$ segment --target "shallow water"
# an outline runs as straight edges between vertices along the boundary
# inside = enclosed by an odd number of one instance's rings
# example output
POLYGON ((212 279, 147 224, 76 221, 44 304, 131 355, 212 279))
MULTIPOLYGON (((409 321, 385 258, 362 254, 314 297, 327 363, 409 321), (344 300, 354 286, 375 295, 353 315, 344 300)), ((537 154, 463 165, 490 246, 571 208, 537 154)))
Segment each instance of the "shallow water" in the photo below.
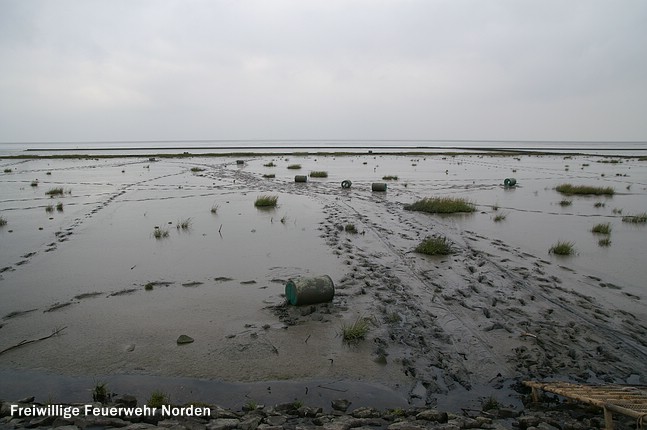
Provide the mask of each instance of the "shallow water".
MULTIPOLYGON (((381 290, 391 288, 389 275, 413 284, 425 279, 417 269, 432 264, 445 279, 461 284, 460 276, 445 268, 446 260, 421 259, 410 254, 415 242, 430 234, 443 234, 462 244, 492 255, 508 255, 512 250, 566 280, 568 288, 633 313, 638 324, 647 324, 644 247, 647 227, 621 222, 622 215, 647 211, 647 162, 625 158, 618 164, 603 164, 598 157, 525 156, 519 157, 461 156, 305 156, 243 157, 245 165, 235 163, 242 157, 224 158, 75 160, 37 160, 10 163, 14 172, 0 176, 0 212, 9 223, 0 229, 0 287, 3 299, 0 303, 0 350, 24 340, 40 337, 65 326, 64 335, 0 355, 0 369, 44 369, 67 375, 121 375, 125 374, 183 376, 224 381, 246 381, 321 378, 373 381, 407 391, 412 376, 401 370, 409 355, 406 342, 393 344, 388 364, 376 359, 377 339, 350 348, 341 341, 340 326, 375 311, 375 326, 382 308, 397 307, 400 299, 383 292, 384 303, 364 291, 376 283, 365 276, 384 272, 377 280, 381 290), (284 281, 293 276, 329 274, 339 287, 333 304, 298 318, 294 326, 277 317, 275 308, 283 303, 284 281), (422 197, 444 195, 467 197, 480 209, 469 216, 402 215, 403 205, 422 197), (552 188, 563 182, 615 187, 617 194, 609 198, 573 197, 571 207, 557 205, 564 198, 552 188), (579 254, 565 258, 548 255, 548 248, 558 240, 574 241, 579 254), (611 247, 600 247, 590 228, 598 222, 612 222, 611 247), (252 202, 261 194, 279 195, 279 207, 268 210, 257 209, 252 202), (329 177, 295 185, 294 174, 307 174, 313 170, 326 170, 329 177), (381 182, 384 175, 398 175, 398 181, 388 181, 387 193, 371 193, 371 182, 381 182), (352 237, 335 231, 340 222, 354 222, 362 234, 352 237), (44 191, 59 185, 72 192, 53 200, 44 191), (181 333, 194 337, 195 343, 179 346, 174 342, 181 333), (45 205, 64 202, 64 212, 45 213, 45 205), (501 185, 505 177, 516 177, 519 186, 507 190, 501 185), (168 238, 154 239, 155 226, 169 231, 168 238), (176 228, 179 221, 190 218, 190 229, 176 228), (339 188, 345 178, 354 182, 349 191, 339 188), (496 213, 506 213, 505 221, 493 222, 496 213), (287 170, 287 164, 301 164, 301 170, 287 170), (261 178, 266 173, 275 173, 275 179, 261 178), (271 160, 277 167, 264 167, 271 160), (205 169, 193 174, 192 167, 205 169), (29 186, 37 178, 39 187, 29 186)), ((438 317, 448 331, 463 331, 451 318, 456 312, 438 317)), ((399 310, 403 328, 416 317, 399 310)), ((484 374, 497 373, 496 366, 482 365, 484 374)), ((457 345, 460 355, 471 348, 457 345)))

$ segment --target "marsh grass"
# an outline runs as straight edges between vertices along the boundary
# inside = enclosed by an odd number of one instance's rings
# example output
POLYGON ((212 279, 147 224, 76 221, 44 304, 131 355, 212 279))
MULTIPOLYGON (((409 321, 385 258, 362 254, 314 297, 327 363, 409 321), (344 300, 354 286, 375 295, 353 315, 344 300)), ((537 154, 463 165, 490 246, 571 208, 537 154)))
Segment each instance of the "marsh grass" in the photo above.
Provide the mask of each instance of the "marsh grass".
POLYGON ((354 323, 350 324, 343 324, 341 328, 341 334, 344 342, 351 344, 356 344, 360 341, 364 339, 370 328, 369 319, 365 317, 359 316, 354 323))
POLYGON ((56 206, 56 210, 59 212, 63 212, 63 204, 62 202, 58 202, 56 206))
POLYGON ((45 211, 48 213, 50 213, 54 211, 54 206, 50 204, 45 207, 45 211))
POLYGON ((262 196, 258 196, 254 204, 255 207, 265 208, 276 207, 278 199, 278 196, 266 195, 260 195, 262 196))
POLYGON ((549 254, 552 254, 564 256, 573 255, 575 252, 575 247, 573 242, 559 241, 549 249, 549 254))
POLYGON ((603 234, 607 235, 611 234, 611 230, 612 230, 611 224, 607 222, 608 223, 601 223, 594 226, 591 230, 591 232, 599 234, 603 234))
POLYGON ((175 227, 179 230, 185 230, 185 231, 190 229, 192 224, 192 218, 185 218, 187 219, 180 220, 179 219, 175 227))
POLYGON ((30 185, 32 187, 37 187, 39 185, 38 180, 35 180, 31 182, 30 185))
POLYGON ((219 207, 219 205, 214 203, 211 208, 210 211, 213 215, 217 214, 219 207))
POLYGON ((623 222, 631 223, 636 224, 642 224, 647 223, 647 212, 644 212, 639 214, 633 215, 624 216, 622 219, 623 222))
POLYGON ((108 402, 110 399, 110 394, 107 387, 107 383, 101 383, 97 382, 92 390, 92 398, 94 402, 99 402, 103 404, 108 402))
POLYGON ((621 160, 615 159, 605 159, 601 160, 598 160, 597 163, 606 164, 621 164, 622 162, 621 160))
POLYGON ((448 255, 452 253, 452 249, 451 244, 446 237, 442 236, 440 237, 431 237, 427 239, 422 242, 415 248, 415 252, 424 254, 429 255, 448 255))
POLYGON ((500 222, 504 221, 507 217, 507 214, 501 213, 502 214, 498 214, 493 218, 494 222, 500 222))
POLYGON ((387 175, 382 177, 383 180, 398 180, 398 176, 392 175, 387 175))
POLYGON ((157 390, 152 393, 147 403, 148 406, 152 408, 160 408, 164 405, 170 404, 170 400, 167 394, 161 391, 157 390))
POLYGON ((500 408, 500 404, 494 395, 492 395, 487 398, 483 399, 482 407, 482 411, 487 411, 500 408))
POLYGON ((561 200, 558 204, 563 207, 570 206, 572 205, 572 202, 573 201, 564 199, 565 200, 561 200))
POLYGON ((0 227, 3 226, 4 226, 7 224, 7 220, 4 217, 0 216, 0 227))
POLYGON ((161 239, 169 237, 169 230, 166 228, 161 228, 157 225, 154 229, 153 236, 156 239, 161 239))
POLYGON ((62 196, 64 193, 64 189, 61 187, 55 187, 57 188, 52 188, 45 192, 45 194, 51 197, 58 196, 62 196))
POLYGON ((353 234, 357 234, 358 232, 358 231, 355 225, 351 223, 345 225, 344 230, 349 233, 353 234))
POLYGON ((567 195, 607 195, 612 196, 615 192, 612 187, 599 187, 584 185, 574 185, 567 183, 558 185, 555 189, 560 193, 567 195))
POLYGON ((12 171, 12 169, 10 168, 5 168, 4 171, 4 173, 11 173, 12 171))
POLYGON ((605 207, 605 203, 603 202, 596 202, 594 205, 595 208, 598 208, 605 207))
POLYGON ((328 176, 328 172, 324 171, 311 171, 309 175, 310 177, 317 178, 327 178, 328 176))
POLYGON ((598 241, 598 245, 602 247, 607 247, 611 245, 611 240, 608 238, 603 238, 598 241))
POLYGON ((287 166, 287 169, 291 169, 296 170, 301 169, 301 165, 299 164, 292 164, 287 166))
POLYGON ((275 178, 276 175, 274 174, 263 174, 262 176, 263 178, 270 179, 275 178))
POLYGON ((476 210, 475 206, 467 200, 462 198, 440 197, 435 197, 433 198, 424 198, 409 205, 405 205, 404 208, 406 210, 427 212, 428 213, 440 213, 444 214, 455 213, 470 213, 476 210))
POLYGON ((194 173, 201 172, 205 170, 204 168, 197 167, 193 167, 189 170, 194 173))
POLYGON ((262 165, 265 167, 274 167, 277 165, 272 162, 270 162, 262 165))

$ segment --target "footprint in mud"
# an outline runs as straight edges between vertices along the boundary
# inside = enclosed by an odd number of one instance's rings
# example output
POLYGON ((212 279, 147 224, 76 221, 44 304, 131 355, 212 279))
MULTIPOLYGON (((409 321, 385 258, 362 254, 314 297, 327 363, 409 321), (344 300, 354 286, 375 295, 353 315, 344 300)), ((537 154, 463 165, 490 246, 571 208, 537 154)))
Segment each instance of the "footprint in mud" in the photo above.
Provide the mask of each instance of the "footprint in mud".
POLYGON ((113 297, 131 294, 138 291, 137 289, 126 289, 115 292, 114 292, 108 295, 107 297, 113 297))
POLYGON ((227 277, 223 276, 218 277, 214 278, 214 281, 220 282, 224 282, 231 281, 234 279, 232 278, 227 277))
POLYGON ((38 309, 34 308, 36 309, 32 309, 24 311, 15 311, 11 312, 3 317, 3 320, 6 320, 14 318, 25 315, 29 313, 37 311, 38 309))
POLYGON ((193 281, 189 282, 180 284, 185 287, 196 287, 204 284, 203 283, 203 282, 196 281, 193 281))
POLYGON ((42 312, 45 313, 57 311, 73 304, 73 302, 58 303, 58 302, 54 304, 47 309, 46 309, 42 312))
POLYGON ((104 293, 98 292, 94 292, 90 293, 83 293, 73 297, 75 298, 73 299, 79 300, 96 297, 101 295, 104 293))

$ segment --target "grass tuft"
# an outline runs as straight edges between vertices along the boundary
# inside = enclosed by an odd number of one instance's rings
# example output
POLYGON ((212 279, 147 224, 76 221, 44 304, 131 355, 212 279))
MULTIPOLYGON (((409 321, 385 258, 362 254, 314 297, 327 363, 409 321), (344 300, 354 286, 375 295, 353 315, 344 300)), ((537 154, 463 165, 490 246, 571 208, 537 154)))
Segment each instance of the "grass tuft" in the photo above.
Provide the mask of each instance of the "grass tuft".
POLYGON ((570 206, 572 205, 572 202, 573 201, 564 199, 565 200, 561 200, 558 204, 563 207, 570 206))
POLYGON ((311 177, 318 178, 327 178, 328 176, 328 172, 324 171, 311 171, 309 176, 311 177))
POLYGON ((110 399, 110 394, 107 387, 107 383, 96 383, 92 391, 92 397, 94 402, 107 403, 110 399))
POLYGON ((356 344, 360 341, 364 339, 369 330, 369 321, 367 318, 359 316, 353 324, 343 324, 341 330, 343 341, 349 344, 356 344))
POLYGON ((611 240, 608 238, 603 238, 598 241, 598 245, 602 247, 607 247, 611 245, 611 240))
POLYGON ((193 167, 189 170, 194 173, 201 172, 205 170, 204 168, 197 167, 193 167))
POLYGON ((258 197, 257 198, 254 204, 257 207, 273 207, 277 206, 278 196, 266 195, 262 195, 258 197))
POLYGON ((45 194, 50 196, 51 197, 58 196, 62 196, 64 193, 64 189, 61 187, 55 187, 57 188, 52 188, 47 191, 46 192, 45 194))
POLYGON ((301 165, 299 164, 292 164, 287 166, 287 169, 291 169, 296 170, 301 169, 301 165))
POLYGON ((555 189, 560 193, 567 195, 607 195, 611 196, 614 195, 615 190, 611 187, 599 187, 583 185, 574 185, 567 183, 558 185, 555 189))
POLYGON ((594 205, 595 208, 598 208, 605 207, 605 203, 603 202, 596 202, 594 205))
POLYGON ((636 215, 632 215, 624 216, 622 219, 623 222, 638 224, 647 223, 647 212, 644 212, 636 215))
POLYGON ((448 241, 446 237, 431 237, 422 242, 415 248, 415 252, 424 254, 429 255, 448 255, 452 253, 451 243, 448 241))
POLYGON ((610 234, 612 229, 611 224, 607 222, 608 223, 601 223, 594 226, 591 231, 594 233, 601 234, 609 235, 610 234))
POLYGON ((56 206, 56 210, 59 212, 63 212, 63 204, 62 202, 58 202, 56 206))
POLYGON ((276 175, 274 174, 263 174, 262 176, 263 178, 270 179, 275 178, 276 175))
POLYGON ((4 173, 11 173, 12 171, 12 169, 10 168, 5 168, 4 171, 4 173))
POLYGON ((357 230, 355 225, 351 223, 348 224, 347 223, 344 229, 344 230, 349 233, 356 234, 358 233, 358 230, 357 230))
POLYGON ((575 252, 574 242, 559 241, 549 249, 549 254, 561 255, 564 256, 569 255, 573 255, 575 252))
POLYGON ((277 165, 272 162, 270 162, 262 165, 265 167, 274 167, 277 165))
POLYGON ((213 204, 210 210, 211 213, 213 214, 217 214, 219 207, 219 205, 217 204, 213 204))
POLYGON ((154 391, 148 401, 147 405, 152 408, 160 408, 164 405, 170 404, 170 399, 169 401, 168 395, 161 391, 154 391))
POLYGON ((45 211, 48 213, 50 213, 54 211, 54 206, 50 204, 45 207, 45 211))
POLYGON ((498 214, 493 218, 494 222, 500 222, 504 221, 507 217, 507 214, 500 213, 502 214, 498 214))
POLYGON ((176 225, 176 227, 177 229, 188 230, 191 228, 192 222, 192 218, 185 218, 187 219, 180 220, 179 219, 176 225))
POLYGON ((7 224, 7 220, 4 217, 0 216, 0 226, 5 226, 7 224))
POLYGON ((431 213, 459 213, 463 212, 468 213, 474 212, 476 209, 472 203, 467 200, 462 198, 440 197, 436 197, 432 198, 424 198, 418 201, 404 207, 406 210, 419 211, 431 213))
POLYGON ((30 184, 31 187, 37 187, 39 185, 38 180, 33 180, 30 184))
POLYGON ((392 175, 387 175, 382 177, 383 180, 398 180, 398 176, 392 175))
POLYGON ((165 228, 161 228, 157 226, 156 226, 154 230, 153 235, 155 239, 160 239, 169 237, 169 230, 165 228))

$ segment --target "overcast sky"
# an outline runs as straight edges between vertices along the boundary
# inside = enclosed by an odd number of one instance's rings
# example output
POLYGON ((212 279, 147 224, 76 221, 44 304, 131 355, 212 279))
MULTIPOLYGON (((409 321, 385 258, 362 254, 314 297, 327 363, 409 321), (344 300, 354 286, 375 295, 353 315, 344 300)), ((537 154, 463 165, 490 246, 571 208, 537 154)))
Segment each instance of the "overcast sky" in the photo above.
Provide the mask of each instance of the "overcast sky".
POLYGON ((0 0, 0 142, 187 139, 495 139, 552 140, 647 140, 647 0, 470 0, 75 0, 0 0))

